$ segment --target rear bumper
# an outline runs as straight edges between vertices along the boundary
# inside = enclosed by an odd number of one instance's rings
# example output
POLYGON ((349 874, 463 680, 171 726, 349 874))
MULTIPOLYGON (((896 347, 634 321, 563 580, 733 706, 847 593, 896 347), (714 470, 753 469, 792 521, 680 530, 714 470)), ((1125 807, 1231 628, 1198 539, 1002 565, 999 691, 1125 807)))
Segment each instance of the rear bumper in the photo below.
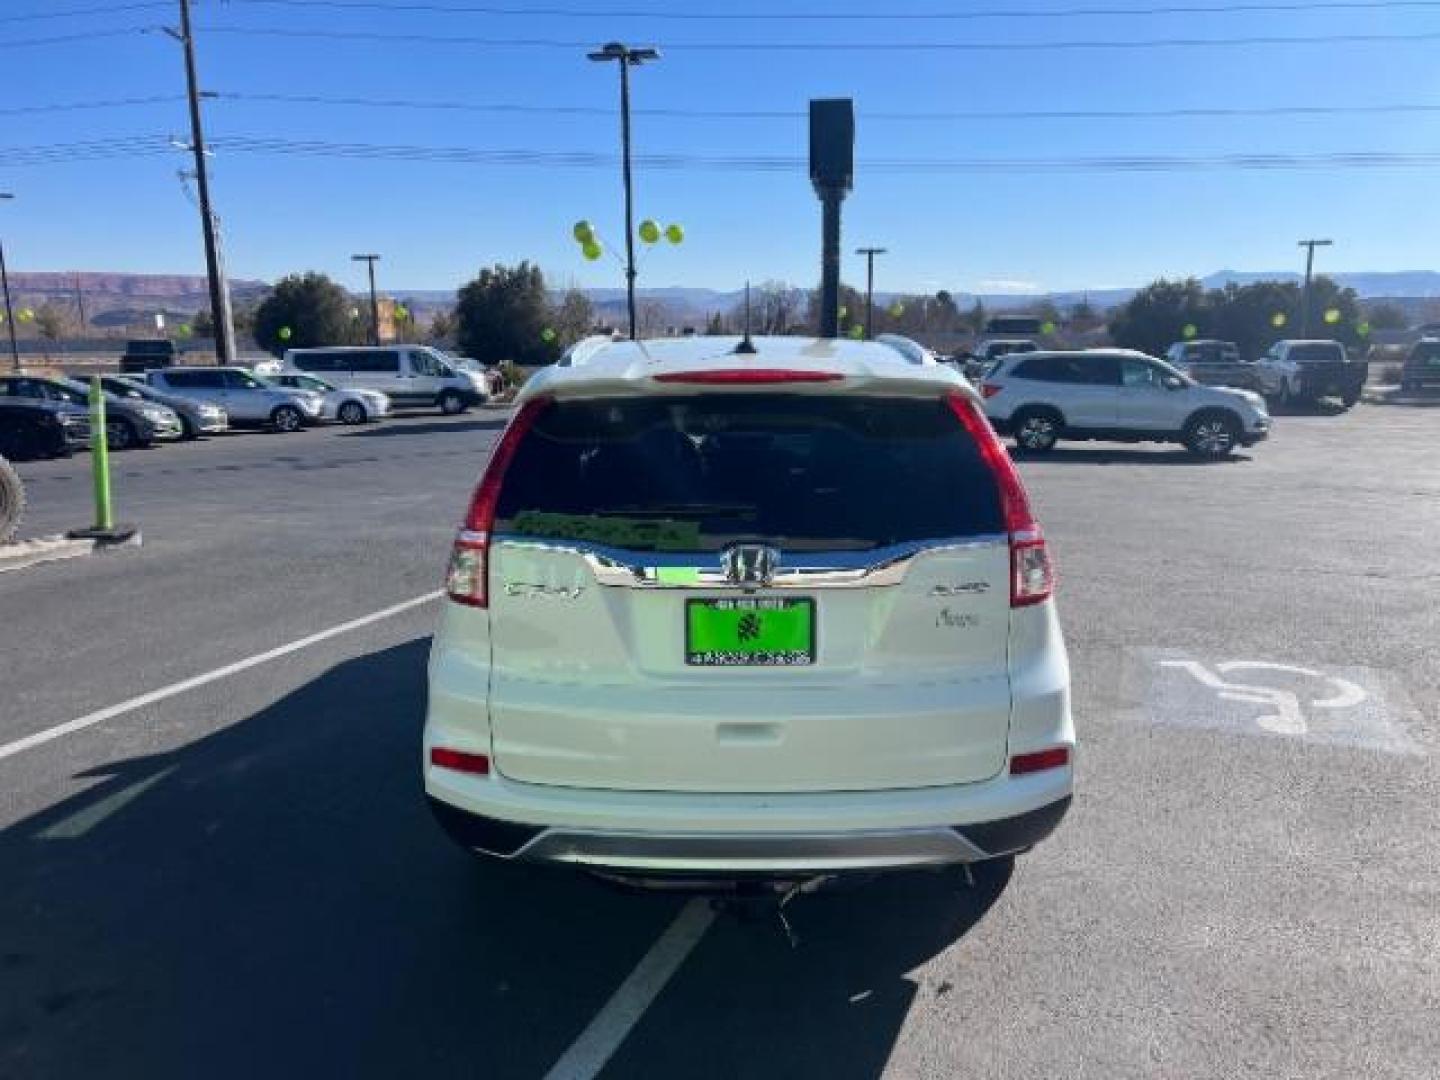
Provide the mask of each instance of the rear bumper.
POLYGON ((496 776, 474 777, 426 766, 426 796, 439 823, 456 842, 469 849, 516 862, 567 864, 653 874, 770 874, 875 871, 975 862, 1027 849, 1052 834, 1069 807, 1073 776, 1071 767, 953 787, 855 793, 814 793, 768 796, 712 795, 578 790, 523 784, 496 776))
POLYGON ((430 795, 427 800, 438 823, 457 844, 480 853, 518 862, 575 864, 618 871, 757 874, 814 873, 829 871, 878 871, 975 862, 1027 850, 1052 834, 1068 810, 1072 797, 1067 796, 1010 818, 965 825, 886 830, 768 834, 724 834, 603 831, 526 825, 469 813, 430 795))

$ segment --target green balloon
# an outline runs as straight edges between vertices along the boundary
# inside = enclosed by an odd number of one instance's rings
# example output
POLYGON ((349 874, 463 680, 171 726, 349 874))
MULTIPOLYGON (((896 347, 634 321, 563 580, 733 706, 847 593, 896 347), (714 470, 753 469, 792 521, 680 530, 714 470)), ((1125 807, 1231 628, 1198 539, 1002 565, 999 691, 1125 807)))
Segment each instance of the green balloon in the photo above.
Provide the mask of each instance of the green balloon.
POLYGON ((287 341, 291 339, 292 335, 292 330, 287 326, 283 326, 276 332, 279 339, 283 341, 287 341))
POLYGON ((595 231, 592 224, 587 220, 582 219, 574 224, 572 231, 572 235, 577 242, 583 245, 591 243, 595 240, 595 231))
POLYGON ((544 342, 549 343, 553 342, 556 338, 556 333, 552 328, 546 327, 541 331, 541 338, 544 342))
POLYGON ((652 219, 645 219, 640 223, 638 232, 641 240, 648 244, 656 243, 660 238, 661 233, 659 224, 652 219))
POLYGON ((21 322, 26 322, 33 321, 36 316, 32 308, 22 308, 18 314, 17 319, 21 322))
POLYGON ((846 318, 848 315, 848 308, 842 304, 838 309, 838 317, 842 319, 846 318))
POLYGON ((904 313, 904 305, 897 301, 890 306, 888 310, 889 315, 893 318, 900 318, 904 313))
POLYGON ((1281 328, 1285 326, 1288 320, 1284 312, 1275 312, 1271 318, 1271 325, 1276 328, 1281 328))
POLYGON ((1193 324, 1187 324, 1182 329, 1182 336, 1186 339, 1192 339, 1196 337, 1198 333, 1197 327, 1193 324))
POLYGON ((860 340, 864 335, 864 331, 863 327, 857 324, 850 327, 848 331, 849 338, 860 340))
POLYGON ((1359 335, 1363 337, 1369 336, 1371 329, 1369 322, 1362 322, 1357 325, 1356 330, 1359 335))
POLYGON ((582 246, 582 252, 585 258, 590 261, 594 261, 599 259, 603 253, 601 246, 593 240, 585 242, 582 246))
POLYGON ((1330 308, 1325 311, 1323 317, 1326 324, 1334 325, 1340 322, 1342 314, 1338 308, 1330 308))
POLYGON ((669 225, 665 230, 665 236, 669 243, 676 245, 681 244, 685 237, 685 233, 683 228, 679 223, 669 225))
POLYGON ((1050 335, 1055 332, 1056 326, 1053 321, 1045 321, 1041 327, 1041 333, 1045 335, 1050 335))

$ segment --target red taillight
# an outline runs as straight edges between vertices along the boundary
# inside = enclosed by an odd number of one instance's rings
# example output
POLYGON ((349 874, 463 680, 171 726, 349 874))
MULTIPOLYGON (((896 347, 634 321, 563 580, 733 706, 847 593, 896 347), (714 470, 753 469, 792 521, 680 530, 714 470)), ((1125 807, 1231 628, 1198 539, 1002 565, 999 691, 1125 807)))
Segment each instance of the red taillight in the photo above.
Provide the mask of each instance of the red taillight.
POLYGON ((1019 607, 1043 602, 1053 594, 1054 574, 1042 532, 1031 510, 1025 489, 1012 460, 988 421, 963 394, 947 395, 947 403, 975 442, 982 457, 995 479, 1000 493, 1004 524, 1009 537, 1011 557, 1011 607, 1019 607))
POLYGON ((478 775, 488 775, 490 770, 489 758, 485 755, 441 747, 433 747, 430 752, 430 763, 437 767, 478 775))
POLYGON ((527 402, 513 418, 503 433, 473 494, 464 523, 454 543, 446 576, 446 593, 450 600, 470 606, 488 607, 488 544, 503 479, 520 442, 551 402, 550 398, 538 398, 527 402))
POLYGON ((664 373, 654 376, 656 382, 704 385, 765 385, 787 383, 816 383, 842 381, 845 375, 837 372, 768 368, 736 368, 664 373))
POLYGON ((984 398, 989 399, 1002 391, 1003 387, 999 385, 990 383, 983 383, 980 389, 984 398))
POLYGON ((1010 760, 1010 775, 1018 775, 1043 771, 1068 765, 1070 758, 1070 751, 1068 747, 1061 746, 1039 751, 1015 755, 1010 760))

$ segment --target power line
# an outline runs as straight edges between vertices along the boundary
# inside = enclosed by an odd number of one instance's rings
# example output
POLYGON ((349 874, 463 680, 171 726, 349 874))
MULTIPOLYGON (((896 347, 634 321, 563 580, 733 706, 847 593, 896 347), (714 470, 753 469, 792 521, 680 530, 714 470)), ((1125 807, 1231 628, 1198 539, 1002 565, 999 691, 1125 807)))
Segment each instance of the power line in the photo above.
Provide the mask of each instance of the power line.
POLYGON ((366 10, 413 14, 515 16, 579 18, 643 18, 649 20, 705 22, 721 21, 752 22, 972 21, 1010 19, 1041 19, 1087 17, 1125 17, 1185 14, 1240 14, 1361 10, 1432 9, 1440 7, 1440 0, 1263 0, 1215 5, 1172 4, 1143 7, 1078 7, 1023 10, 1005 9, 929 12, 880 12, 848 13, 817 11, 732 12, 728 11, 690 12, 658 8, 595 9, 563 6, 544 7, 486 4, 389 3, 378 0, 237 0, 241 4, 324 10, 366 10))
MULTIPOLYGON (((1423 115, 1440 113, 1440 103, 1404 102, 1363 105, 1204 106, 1149 109, 1047 109, 1005 110, 861 111, 865 121, 942 122, 1059 120, 1138 120, 1159 119, 1412 114, 1423 115)), ((249 103, 471 112, 498 114, 614 117, 614 107, 586 105, 541 105, 522 103, 457 101, 275 93, 219 91, 214 94, 217 99, 249 103)), ((634 109, 633 113, 650 117, 711 120, 798 120, 809 115, 803 110, 752 110, 651 107, 634 109)), ((0 109, 0 116, 171 104, 185 100, 184 94, 12 106, 0 109)))
MULTIPOLYGON (((1440 153, 1385 151, 1344 152, 1063 156, 1036 158, 872 158, 857 162, 859 168, 878 173, 919 175, 965 173, 1043 173, 1056 170, 1128 173, 1204 171, 1237 169, 1255 171, 1410 169, 1440 166, 1440 153)), ((505 148, 447 147, 286 139, 257 136, 233 136, 214 139, 210 145, 218 152, 362 160, 575 168, 614 168, 619 159, 613 153, 505 148)), ((48 164, 76 160, 176 152, 164 137, 144 135, 88 142, 0 149, 0 165, 48 164)), ((807 159, 794 155, 708 155, 688 153, 637 154, 636 163, 652 170, 694 169, 731 172, 796 173, 805 171, 807 159)))
POLYGON ((174 6, 171 0, 145 0, 145 2, 136 2, 121 4, 109 4, 101 6, 9 15, 0 20, 0 24, 35 21, 100 14, 114 14, 132 11, 165 8, 170 10, 174 6))
POLYGON ((157 27, 145 26, 108 30, 90 31, 47 37, 0 41, 0 49, 50 45, 124 36, 145 34, 154 31, 157 27))
MULTIPOLYGON (((1376 44, 1416 44, 1440 40, 1439 31, 1418 33, 1349 33, 1322 35, 1263 35, 1223 38, 1100 39, 1059 41, 883 42, 699 42, 661 43, 661 49, 672 52, 857 52, 878 53, 925 52, 979 52, 1012 53, 1091 50, 1137 50, 1161 48, 1194 49, 1220 47, 1319 45, 1347 43, 1376 44)), ((581 50, 593 48, 594 42, 545 38, 501 38, 455 35, 371 32, 212 25, 200 28, 207 34, 349 41, 483 47, 581 50)))

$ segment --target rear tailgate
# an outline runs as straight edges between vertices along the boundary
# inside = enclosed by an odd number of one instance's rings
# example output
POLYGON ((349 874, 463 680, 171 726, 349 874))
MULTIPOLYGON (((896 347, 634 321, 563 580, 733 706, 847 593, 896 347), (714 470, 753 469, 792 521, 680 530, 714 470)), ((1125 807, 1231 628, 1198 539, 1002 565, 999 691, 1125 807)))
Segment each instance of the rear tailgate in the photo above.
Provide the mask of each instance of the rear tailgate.
POLYGON ((750 392, 551 403, 521 443, 501 491, 490 556, 491 725, 495 766, 507 777, 532 783, 612 789, 735 792, 854 790, 965 783, 994 776, 1005 762, 1010 706, 1007 660, 1010 554, 994 479, 944 400, 750 392))

